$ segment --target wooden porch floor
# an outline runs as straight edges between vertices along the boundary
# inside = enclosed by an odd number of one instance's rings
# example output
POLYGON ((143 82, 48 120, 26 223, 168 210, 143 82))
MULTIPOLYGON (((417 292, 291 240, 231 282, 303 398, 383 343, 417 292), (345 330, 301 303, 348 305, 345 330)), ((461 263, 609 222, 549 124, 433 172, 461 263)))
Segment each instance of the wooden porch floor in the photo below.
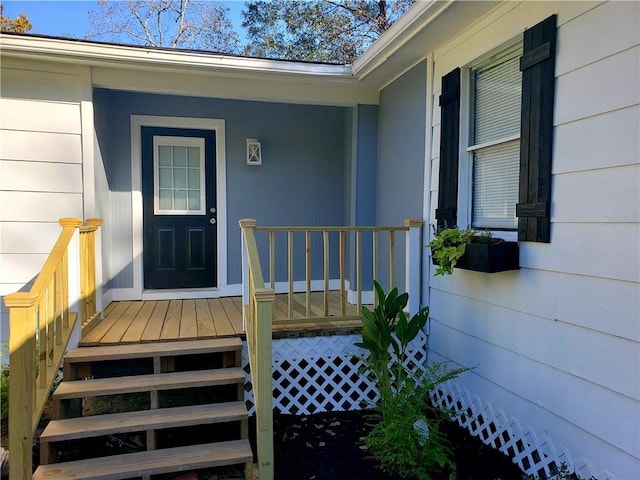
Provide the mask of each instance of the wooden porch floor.
MULTIPOLYGON (((179 340, 188 340, 234 336, 245 337, 242 319, 242 297, 228 297, 211 299, 144 301, 125 301, 113 302, 104 309, 104 318, 82 337, 80 346, 112 345, 179 340)), ((273 338, 359 333, 361 328, 360 320, 354 321, 324 321, 316 323, 297 323, 273 326, 273 338)), ((277 295, 274 310, 274 318, 286 318, 288 310, 288 295, 277 295)), ((293 296, 294 318, 301 318, 306 311, 306 300, 304 292, 293 296)), ((322 292, 311 293, 312 315, 323 315, 324 296, 322 292)), ((339 292, 329 292, 329 316, 340 315, 340 301, 339 292)), ((347 315, 356 315, 357 306, 347 304, 347 315)))

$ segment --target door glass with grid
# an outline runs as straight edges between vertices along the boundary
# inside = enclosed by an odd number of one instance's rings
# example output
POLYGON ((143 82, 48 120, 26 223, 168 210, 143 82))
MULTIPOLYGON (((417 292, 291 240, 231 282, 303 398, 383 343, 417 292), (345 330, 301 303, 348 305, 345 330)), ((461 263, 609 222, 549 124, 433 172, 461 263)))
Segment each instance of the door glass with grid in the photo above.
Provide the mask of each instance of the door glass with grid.
POLYGON ((154 140, 154 175, 155 179, 154 206, 154 215, 206 215, 204 160, 204 139, 200 138, 176 137, 162 137, 156 136, 154 140))
POLYGON ((522 77, 519 67, 519 59, 522 54, 522 44, 518 43, 495 56, 471 69, 471 144, 468 149, 471 154, 473 176, 472 187, 472 226, 476 228, 501 229, 515 229, 517 225, 515 208, 518 198, 521 99, 522 77))

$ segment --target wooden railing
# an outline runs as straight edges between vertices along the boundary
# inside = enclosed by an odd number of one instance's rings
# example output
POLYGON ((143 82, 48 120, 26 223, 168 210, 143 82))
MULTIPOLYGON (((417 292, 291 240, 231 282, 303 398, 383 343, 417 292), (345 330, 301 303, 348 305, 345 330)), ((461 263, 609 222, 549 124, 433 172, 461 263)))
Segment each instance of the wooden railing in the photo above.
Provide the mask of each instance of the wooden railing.
POLYGON ((244 261, 243 282, 248 288, 248 303, 245 311, 246 333, 249 355, 256 420, 256 440, 259 475, 260 480, 273 480, 274 474, 272 390, 272 337, 273 307, 275 295, 273 289, 265 287, 264 281, 254 234, 255 220, 246 219, 240 221, 244 240, 243 257, 244 261))
MULTIPOLYGON (((254 219, 245 219, 240 221, 243 239, 243 298, 245 325, 250 359, 253 391, 256 408, 258 459, 260 479, 273 479, 272 367, 272 327, 279 324, 312 322, 316 323, 345 321, 359 319, 363 300, 363 284, 372 289, 372 280, 384 277, 389 286, 396 286, 396 265, 395 261, 399 234, 405 234, 405 260, 404 265, 405 287, 409 294, 409 309, 411 314, 416 313, 420 306, 421 231, 422 220, 406 220, 402 227, 257 227, 254 219), (302 284, 294 280, 294 237, 304 235, 304 261, 298 258, 297 262, 304 262, 305 276, 302 284), (256 240, 256 232, 266 232, 268 239, 268 284, 270 288, 266 287, 256 240), (312 235, 321 236, 322 280, 313 282, 311 271, 313 262, 312 235), (274 304, 276 287, 288 296, 286 314, 274 319, 274 304), (348 257, 352 258, 349 284, 353 303, 356 307, 355 312, 347 310, 347 265, 348 257), (278 232, 286 237, 286 253, 282 258, 276 256, 276 236, 278 232), (276 283, 277 264, 282 261, 287 265, 287 279, 284 285, 276 283), (301 288, 305 294, 303 314, 297 309, 294 316, 294 296, 301 288), (337 311, 330 311, 329 302, 330 292, 339 291, 340 304, 337 311), (312 291, 322 291, 323 302, 319 312, 312 304, 312 291), (388 270, 382 275, 380 259, 383 253, 379 246, 386 243, 385 253, 388 270), (364 278, 365 263, 371 274, 371 278, 364 278), (366 245, 362 238, 366 233, 372 243, 366 245), (337 272, 337 278, 331 278, 331 264, 337 272), (333 243, 335 252, 331 252, 329 246, 333 243), (347 235, 354 235, 348 244, 347 235), (337 261, 330 261, 337 254, 337 261)), ((371 302, 376 302, 370 292, 371 302)))
MULTIPOLYGON (((49 256, 29 291, 10 294, 3 298, 9 310, 10 333, 9 338, 10 369, 9 382, 9 474, 11 480, 20 480, 31 477, 33 436, 77 321, 78 314, 70 310, 70 303, 77 299, 78 295, 71 292, 69 264, 78 265, 74 257, 70 263, 70 247, 76 231, 83 224, 79 218, 64 218, 59 220, 62 230, 49 256)), ((90 246, 93 237, 85 239, 86 253, 80 259, 81 282, 88 296, 93 287, 93 304, 95 308, 95 247, 90 246)), ((98 227, 101 222, 89 227, 98 227)), ((80 300, 84 310, 83 299, 80 300)))

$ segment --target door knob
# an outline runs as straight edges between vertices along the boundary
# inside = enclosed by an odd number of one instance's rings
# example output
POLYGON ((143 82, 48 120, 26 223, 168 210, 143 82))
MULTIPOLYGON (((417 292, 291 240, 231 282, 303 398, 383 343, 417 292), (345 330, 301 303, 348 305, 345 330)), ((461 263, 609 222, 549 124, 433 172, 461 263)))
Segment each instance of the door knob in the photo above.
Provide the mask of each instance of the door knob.
POLYGON ((216 223, 216 219, 214 218, 212 218, 209 220, 210 224, 214 224, 216 223))

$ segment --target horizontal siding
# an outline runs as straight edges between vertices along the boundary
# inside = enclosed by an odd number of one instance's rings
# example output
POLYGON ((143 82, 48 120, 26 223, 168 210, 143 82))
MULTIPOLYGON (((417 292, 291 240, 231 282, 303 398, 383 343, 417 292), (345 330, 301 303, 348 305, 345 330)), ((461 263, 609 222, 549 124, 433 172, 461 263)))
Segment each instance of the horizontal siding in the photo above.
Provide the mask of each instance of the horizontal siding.
POLYGON ((2 85, 2 97, 16 99, 33 99, 37 101, 75 103, 81 96, 81 89, 77 74, 72 74, 21 68, 8 68, 4 64, 0 74, 2 85))
POLYGON ((49 254, 48 253, 38 254, 25 253, 17 254, 8 254, 0 253, 0 284, 16 283, 20 284, 24 284, 33 282, 49 254))
MULTIPOLYGON (((468 393, 471 400, 485 411, 486 418, 492 411, 494 415, 503 413, 508 422, 513 418, 517 419, 524 430, 543 424, 544 430, 535 429, 539 439, 544 435, 551 435, 550 441, 558 449, 567 449, 574 454, 580 452, 574 459, 580 464, 582 459, 605 458, 608 464, 617 466, 616 472, 619 479, 637 479, 638 468, 634 455, 626 452, 592 434, 588 431, 569 422, 565 418, 542 409, 532 399, 524 398, 472 371, 463 374, 455 383, 462 384, 463 396, 468 393), (474 394, 482 391, 482 400, 474 394)), ((448 359, 430 351, 429 359, 435 361, 443 361, 448 359)), ((600 466, 598 473, 603 471, 606 467, 600 466)), ((597 478, 608 478, 604 474, 597 478)), ((558 389, 561 393, 564 387, 558 389)), ((582 403, 588 403, 583 398, 582 403)), ((434 325, 434 329, 441 328, 434 325)))
POLYGON ((80 105, 75 103, 63 103, 43 102, 32 100, 7 99, 3 97, 0 101, 0 109, 3 113, 0 117, 0 129, 44 132, 81 134, 80 105))
POLYGON ((613 336, 635 341, 640 337, 640 322, 634 321, 637 317, 637 307, 640 303, 640 290, 635 282, 629 282, 540 270, 523 269, 516 271, 489 275, 482 273, 455 269, 453 276, 432 277, 432 305, 438 302, 438 295, 450 294, 487 304, 487 309, 497 305, 512 311, 516 314, 524 313, 537 318, 567 323, 613 336))
POLYGON ((83 218, 82 194, 60 193, 28 192, 6 192, 0 192, 0 204, 3 205, 0 220, 5 221, 46 222, 56 221, 60 218, 67 217, 74 217, 83 218))
POLYGON ((0 190, 7 191, 42 192, 82 193, 82 164, 73 164, 0 160, 0 190))
POLYGON ((625 7, 623 14, 613 1, 591 9, 577 16, 562 24, 558 32, 558 43, 560 47, 557 54, 556 63, 556 75, 562 75, 567 72, 571 71, 633 47, 637 45, 638 35, 638 20, 640 16, 640 3, 634 1, 625 7), (615 24, 615 28, 610 27, 615 24))
POLYGON ((604 113, 581 120, 556 126, 553 149, 553 161, 552 168, 554 174, 574 172, 599 169, 624 165, 637 165, 640 148, 640 113, 637 106, 633 106, 622 109, 604 113))
POLYGON ((29 222, 3 222, 0 231, 0 245, 2 245, 2 253, 7 254, 17 254, 28 252, 39 254, 45 254, 50 252, 56 239, 62 230, 58 223, 39 223, 35 225, 29 222))
POLYGON ((640 225, 636 223, 593 223, 589 224, 577 223, 554 223, 552 227, 551 244, 538 244, 527 242, 520 245, 520 265, 525 268, 531 268, 620 280, 638 282, 640 259, 640 225))
POLYGON ((504 4, 434 52, 433 112, 431 126, 430 223, 434 224, 438 190, 440 118, 438 103, 442 76, 458 66, 465 68, 519 35, 522 31, 555 12, 559 17, 551 214, 552 232, 551 244, 520 243, 521 270, 490 275, 458 270, 450 277, 430 277, 431 331, 431 359, 440 356, 463 365, 480 365, 460 379, 461 386, 541 434, 547 434, 556 446, 567 446, 579 465, 592 464, 595 472, 609 471, 618 478, 637 478, 640 459, 639 415, 640 301, 640 138, 640 53, 638 29, 640 4, 615 2, 601 3, 512 3, 504 4))
POLYGON ((563 174, 554 175, 553 192, 553 201, 551 219, 553 223, 569 222, 592 223, 636 223, 640 221, 640 164, 631 165, 563 174))
POLYGON ((482 342, 489 343, 540 364, 560 370, 566 370, 575 376, 631 398, 637 394, 637 386, 627 379, 632 378, 640 378, 640 365, 637 361, 637 349, 634 341, 584 328, 575 328, 575 325, 554 319, 543 318, 485 302, 449 293, 443 292, 433 298, 432 308, 439 312, 451 312, 453 315, 443 315, 438 320, 447 327, 460 331, 482 342), (626 376, 610 374, 617 371, 626 371, 626 376), (616 355, 609 354, 616 351, 616 355))
POLYGON ((68 134, 13 130, 1 130, 0 135, 0 157, 4 160, 21 160, 37 162, 72 163, 80 164, 82 160, 81 137, 77 134, 68 134))
POLYGON ((562 75, 556 78, 556 99, 554 117, 554 124, 560 124, 585 118, 638 104, 639 100, 638 84, 640 83, 640 47, 636 46, 562 75))
MULTIPOLYGON (((434 340, 429 344, 442 356, 449 359, 454 359, 456 363, 468 366, 477 365, 473 373, 510 391, 514 396, 530 401, 532 406, 542 410, 541 414, 558 416, 594 436, 631 455, 636 455, 639 449, 637 429, 640 419, 636 400, 604 388, 594 388, 594 384, 565 371, 550 367, 491 343, 482 341, 466 332, 459 331, 434 320, 431 326, 431 335, 434 340), (624 425, 620 424, 620 419, 624 419, 624 425), (597 414, 592 410, 597 407, 597 414)), ((547 420, 543 417, 538 419, 536 430, 543 431, 547 420)), ((558 350, 566 347, 562 344, 553 342, 558 350)), ((508 403, 500 406, 508 412, 508 403)))

